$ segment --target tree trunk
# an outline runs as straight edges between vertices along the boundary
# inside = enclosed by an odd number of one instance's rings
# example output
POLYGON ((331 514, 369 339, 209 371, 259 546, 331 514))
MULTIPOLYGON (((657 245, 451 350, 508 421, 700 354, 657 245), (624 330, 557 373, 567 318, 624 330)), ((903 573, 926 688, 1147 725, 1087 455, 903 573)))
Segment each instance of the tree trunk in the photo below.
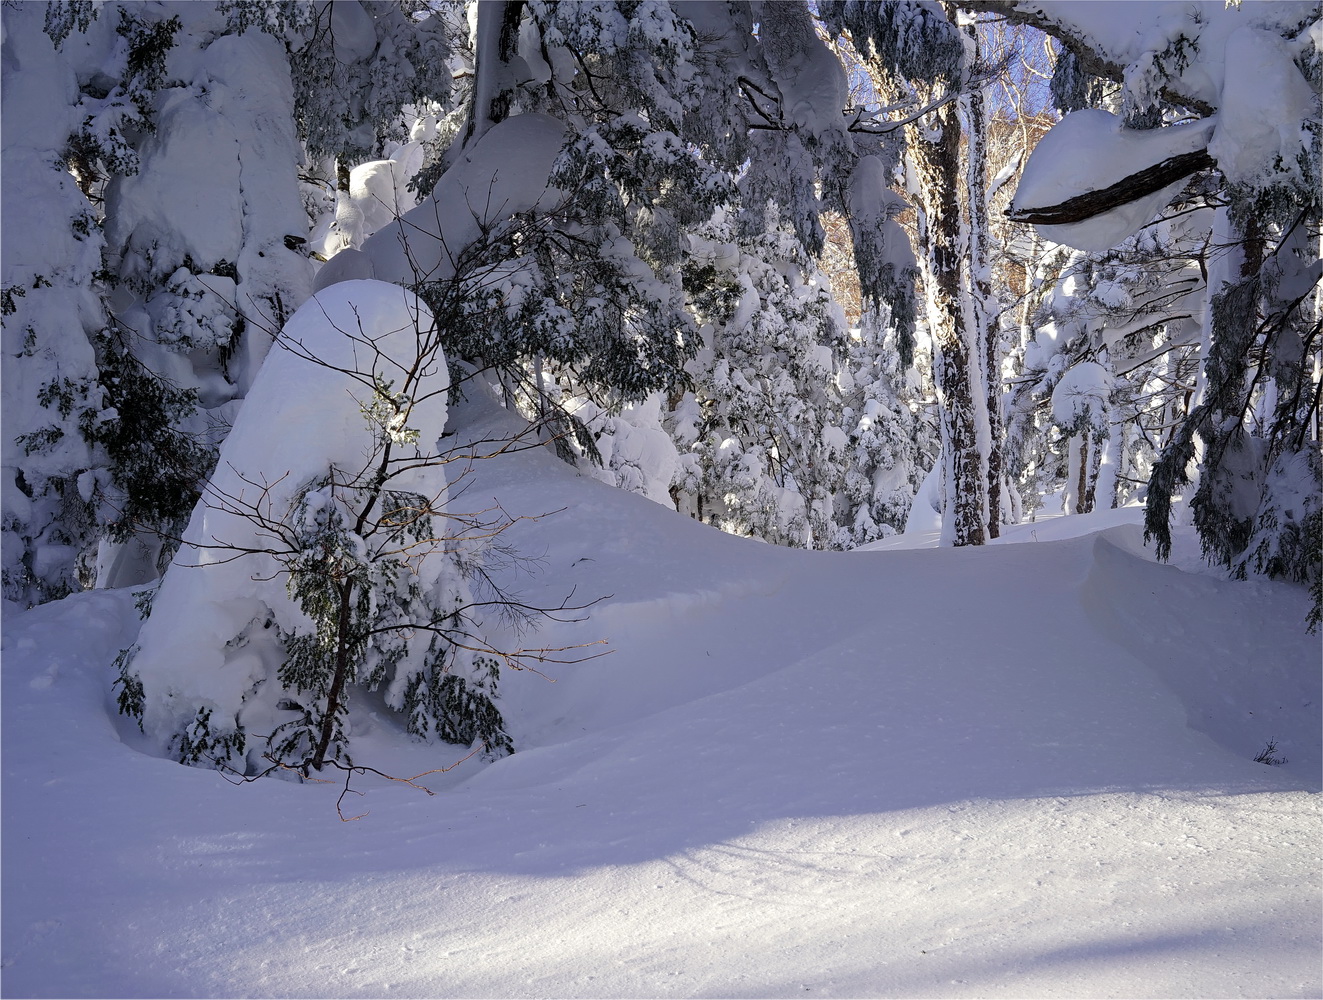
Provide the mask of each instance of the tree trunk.
POLYGON ((335 658, 335 670, 327 699, 326 711, 323 720, 318 745, 311 761, 312 768, 320 771, 324 765, 330 742, 334 732, 336 716, 349 671, 349 660, 348 656, 350 616, 353 584, 347 580, 339 586, 338 631, 335 658))
POLYGON ((508 117, 515 93, 515 82, 510 63, 517 53, 519 29, 525 0, 488 0, 477 5, 477 28, 475 46, 475 78, 473 104, 461 147, 467 148, 476 143, 489 128, 508 117))
POLYGON ((1027 207, 1012 206, 1005 214, 1013 221, 1031 223, 1037 225, 1060 225, 1081 222, 1120 207, 1157 192, 1179 180, 1201 170, 1215 167, 1216 163, 1205 149, 1173 156, 1125 177, 1104 189, 1083 193, 1053 206, 1027 207))
POLYGON ((943 540, 959 546, 986 542, 988 464, 980 447, 980 423, 986 428, 987 396, 981 381, 982 367, 977 334, 964 303, 961 276, 968 248, 967 238, 962 232, 959 197, 961 127, 957 105, 950 103, 934 113, 916 129, 911 147, 928 228, 927 253, 928 319, 936 351, 935 369, 944 460, 947 464, 947 496, 943 540))
POLYGON ((1078 475, 1075 494, 1076 498, 1075 510, 1077 514, 1089 513, 1091 509, 1090 466, 1090 431, 1086 428, 1080 432, 1078 470, 1078 475))
MULTIPOLYGON (((987 412, 987 441, 982 443, 987 465, 987 499, 986 526, 989 539, 999 537, 1003 516, 1001 382, 999 374, 1001 360, 997 334, 999 324, 998 307, 992 290, 988 227, 987 170, 987 120, 984 93, 974 85, 964 99, 968 121, 966 140, 967 215, 969 231, 970 308, 982 368, 987 412)), ((972 38, 975 63, 979 61, 977 25, 970 21, 964 28, 972 38)))

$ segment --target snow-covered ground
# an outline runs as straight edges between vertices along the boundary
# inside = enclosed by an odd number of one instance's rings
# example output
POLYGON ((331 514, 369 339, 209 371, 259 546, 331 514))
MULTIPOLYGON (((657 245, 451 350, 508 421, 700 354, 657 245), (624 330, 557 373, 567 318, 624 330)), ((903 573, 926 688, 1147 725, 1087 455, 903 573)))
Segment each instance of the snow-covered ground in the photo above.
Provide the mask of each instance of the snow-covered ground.
MULTIPOLYGON (((586 622, 545 627, 537 644, 610 639, 609 657, 504 678, 505 709, 519 753, 420 779, 434 794, 369 776, 357 778, 338 818, 341 785, 267 780, 235 787, 218 774, 150 756, 113 707, 111 662, 139 627, 131 591, 95 591, 3 618, 3 991, 5 996, 578 997, 994 996, 1311 997, 1320 996, 1320 644, 1303 630, 1307 595, 1292 585, 1226 582, 1200 566, 1193 538, 1180 535, 1174 565, 1158 565, 1142 546, 1138 510, 1040 520, 983 549, 904 548, 922 537, 843 555, 790 551, 732 537, 594 481, 538 450, 485 463, 465 494, 477 508, 496 496, 512 514, 566 510, 510 532, 539 568, 523 589, 534 600, 604 597, 586 622), (1252 760, 1271 738, 1289 762, 1275 768, 1252 760)), ((399 776, 450 765, 464 750, 408 742, 389 715, 362 708, 354 718, 357 761, 399 776)))

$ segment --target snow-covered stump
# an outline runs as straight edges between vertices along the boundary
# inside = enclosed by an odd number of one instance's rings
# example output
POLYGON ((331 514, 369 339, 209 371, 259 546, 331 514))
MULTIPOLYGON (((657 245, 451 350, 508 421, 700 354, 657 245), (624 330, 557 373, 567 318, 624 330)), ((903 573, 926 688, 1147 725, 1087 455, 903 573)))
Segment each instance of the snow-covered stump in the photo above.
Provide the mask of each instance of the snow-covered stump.
POLYGON ((320 293, 296 312, 257 378, 152 605, 137 646, 121 657, 119 703, 166 752, 187 764, 215 765, 252 775, 278 764, 304 771, 347 756, 350 735, 347 708, 354 687, 382 690, 386 705, 405 715, 408 731, 503 752, 512 749, 494 702, 497 668, 462 609, 472 603, 461 567, 474 548, 474 522, 446 514, 447 478, 435 446, 445 425, 449 375, 432 316, 418 298, 397 286, 375 281, 348 281, 320 293))

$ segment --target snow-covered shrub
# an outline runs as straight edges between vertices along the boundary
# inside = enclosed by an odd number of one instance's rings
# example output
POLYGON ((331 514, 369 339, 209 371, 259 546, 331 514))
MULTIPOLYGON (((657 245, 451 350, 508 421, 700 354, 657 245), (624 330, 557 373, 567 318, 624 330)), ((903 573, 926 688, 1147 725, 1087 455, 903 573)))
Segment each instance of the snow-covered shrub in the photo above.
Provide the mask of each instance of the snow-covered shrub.
MULTIPOLYGON (((318 294, 292 317, 253 385, 144 624, 136 650, 120 658, 119 705, 171 754, 186 764, 210 764, 252 774, 278 764, 303 771, 347 758, 351 737, 348 708, 355 689, 379 690, 412 734, 483 746, 491 754, 513 749, 495 702, 499 654, 476 617, 467 572, 483 557, 480 536, 499 534, 501 527, 450 510, 445 457, 436 450, 446 420, 449 377, 436 326, 423 303, 395 284, 350 280, 318 294)), ((503 659, 517 668, 519 653, 503 659)))

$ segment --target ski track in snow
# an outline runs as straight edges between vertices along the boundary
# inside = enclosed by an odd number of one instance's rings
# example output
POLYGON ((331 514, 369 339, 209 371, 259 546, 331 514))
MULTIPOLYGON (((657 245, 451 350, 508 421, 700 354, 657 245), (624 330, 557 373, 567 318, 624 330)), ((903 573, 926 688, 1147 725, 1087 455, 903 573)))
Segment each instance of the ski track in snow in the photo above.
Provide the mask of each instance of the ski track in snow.
MULTIPOLYGON (((267 780, 234 788, 221 775, 152 757, 114 709, 111 661, 138 629, 131 592, 102 590, 4 617, 4 992, 6 996, 642 997, 927 996, 1319 996, 1319 648, 1300 626, 1308 603, 1301 589, 1155 564, 1139 542, 1135 511, 1056 519, 1012 530, 1010 542, 977 550, 869 551, 840 554, 794 552, 726 536, 573 471, 540 451, 485 463, 465 496, 497 496, 511 513, 565 512, 510 530, 541 571, 522 585, 532 599, 609 597, 578 624, 547 626, 534 642, 612 640, 609 657, 504 677, 505 710, 520 753, 420 780, 437 794, 357 777, 341 824, 334 809, 343 785, 267 780), (1269 768, 1251 759, 1273 737, 1290 764, 1269 768)), ((358 761, 402 776, 448 765, 465 751, 407 742, 381 708, 366 704, 353 715, 358 761)))

